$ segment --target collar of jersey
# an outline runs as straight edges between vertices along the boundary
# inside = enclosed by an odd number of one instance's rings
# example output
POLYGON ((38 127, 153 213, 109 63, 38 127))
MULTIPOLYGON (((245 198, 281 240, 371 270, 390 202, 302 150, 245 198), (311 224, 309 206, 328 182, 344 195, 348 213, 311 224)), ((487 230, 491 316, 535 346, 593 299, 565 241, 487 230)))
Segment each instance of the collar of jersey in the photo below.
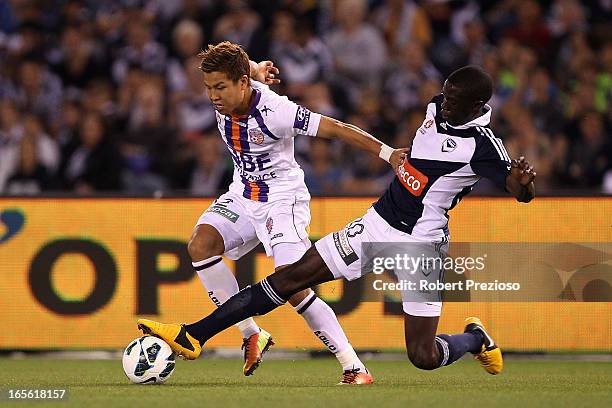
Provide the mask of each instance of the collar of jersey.
POLYGON ((490 122, 492 109, 490 105, 485 104, 484 108, 485 108, 486 112, 482 115, 463 125, 453 126, 447 123, 448 126, 455 129, 466 129, 471 127, 480 126, 487 126, 490 122))
POLYGON ((234 115, 223 115, 229 117, 231 121, 236 123, 241 126, 246 127, 247 125, 246 123, 242 123, 241 120, 247 119, 248 117, 253 116, 257 109, 257 107, 261 98, 261 91, 255 88, 251 88, 255 91, 255 96, 252 101, 249 110, 246 115, 240 115, 242 116, 234 115))

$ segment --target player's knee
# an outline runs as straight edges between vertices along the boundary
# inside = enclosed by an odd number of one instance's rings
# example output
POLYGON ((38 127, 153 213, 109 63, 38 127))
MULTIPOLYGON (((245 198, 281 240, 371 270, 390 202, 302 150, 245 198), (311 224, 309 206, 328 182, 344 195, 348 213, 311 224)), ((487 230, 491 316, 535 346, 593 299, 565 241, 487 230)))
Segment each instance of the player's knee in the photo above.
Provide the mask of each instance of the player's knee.
POLYGON ((295 307, 299 305, 302 301, 308 297, 312 291, 309 287, 308 289, 303 290, 292 295, 288 300, 288 301, 291 305, 295 307))
POLYGON ((302 266, 299 262, 298 263, 287 266, 271 275, 269 278, 279 295, 286 299, 290 297, 303 289, 304 283, 302 277, 301 270, 302 266))
POLYGON ((273 285, 279 295, 285 299, 287 299, 296 293, 295 286, 296 288, 296 282, 294 278, 291 273, 292 265, 280 271, 276 272, 270 276, 269 280, 273 282, 273 285))
POLYGON ((286 299, 296 293, 321 283, 329 281, 333 279, 331 273, 314 247, 311 247, 300 260, 277 271, 268 278, 270 282, 279 295, 286 299))
POLYGON ((416 367, 423 370, 432 370, 438 368, 439 366, 438 360, 432 348, 424 346, 416 345, 418 346, 408 347, 407 351, 408 357, 412 364, 416 367))
POLYGON ((222 249, 219 249, 219 244, 211 237, 204 234, 194 233, 187 245, 188 252, 193 262, 206 259, 215 256, 222 255, 222 249))

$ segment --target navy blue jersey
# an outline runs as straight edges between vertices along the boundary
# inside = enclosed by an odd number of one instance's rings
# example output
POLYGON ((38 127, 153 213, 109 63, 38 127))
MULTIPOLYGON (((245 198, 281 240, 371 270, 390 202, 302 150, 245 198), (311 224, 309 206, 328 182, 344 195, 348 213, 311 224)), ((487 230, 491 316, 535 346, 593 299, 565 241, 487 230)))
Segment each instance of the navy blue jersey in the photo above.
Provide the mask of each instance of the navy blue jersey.
POLYGON ((457 205, 463 196, 467 195, 482 177, 492 180, 499 188, 505 189, 505 180, 511 169, 510 159, 500 139, 496 138, 489 127, 491 112, 490 106, 486 105, 483 115, 464 125, 451 127, 440 115, 443 95, 436 95, 428 105, 426 117, 413 140, 409 156, 400 169, 399 176, 394 179, 385 193, 374 205, 375 210, 394 228, 424 239, 441 239, 448 235, 448 211, 457 205))

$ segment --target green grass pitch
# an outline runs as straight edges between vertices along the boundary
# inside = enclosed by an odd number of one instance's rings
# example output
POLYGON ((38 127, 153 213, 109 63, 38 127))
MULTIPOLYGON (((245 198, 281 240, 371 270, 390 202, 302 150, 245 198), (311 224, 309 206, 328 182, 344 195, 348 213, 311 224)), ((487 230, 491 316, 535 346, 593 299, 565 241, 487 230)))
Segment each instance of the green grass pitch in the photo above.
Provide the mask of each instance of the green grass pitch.
POLYGON ((165 385, 131 385, 123 373, 120 361, 98 360, 51 360, 30 358, 22 360, 0 359, 0 386, 5 395, 7 388, 48 388, 68 387, 70 396, 66 402, 8 403, 4 394, 0 400, 0 406, 14 407, 37 406, 103 408, 126 407, 153 407, 178 408, 183 406, 228 408, 323 407, 379 408, 386 407, 507 407, 612 407, 612 362, 507 361, 504 372, 498 376, 491 376, 485 373, 476 362, 463 360, 449 367, 429 373, 413 368, 408 361, 369 361, 368 365, 375 377, 376 385, 359 387, 335 386, 340 377, 336 361, 332 359, 289 361, 272 360, 264 362, 253 377, 242 377, 241 360, 199 360, 194 362, 178 361, 176 370, 165 385))

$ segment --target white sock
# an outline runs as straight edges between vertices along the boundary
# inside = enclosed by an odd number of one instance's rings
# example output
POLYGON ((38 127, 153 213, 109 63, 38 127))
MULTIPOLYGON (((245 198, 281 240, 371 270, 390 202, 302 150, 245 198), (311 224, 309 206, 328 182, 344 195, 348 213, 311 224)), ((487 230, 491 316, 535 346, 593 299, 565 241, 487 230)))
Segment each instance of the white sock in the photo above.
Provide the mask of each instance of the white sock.
MULTIPOLYGON (((217 307, 226 302, 232 296, 239 292, 239 288, 238 283, 234 275, 223 261, 221 256, 216 256, 207 259, 192 263, 202 284, 207 291, 210 298, 217 307)), ((240 331, 245 339, 254 334, 259 333, 260 329, 252 318, 249 318, 235 325, 240 331)))
POLYGON ((294 308, 306 321, 313 332, 336 357, 342 366, 343 370, 347 370, 357 368, 366 371, 365 367, 350 344, 333 311, 324 301, 317 297, 315 293, 311 292, 304 300, 294 308))
POLYGON ((352 346, 349 344, 348 348, 341 352, 336 353, 335 355, 342 367, 344 371, 349 370, 358 369, 363 372, 367 373, 368 372, 365 366, 361 361, 354 350, 352 346))

